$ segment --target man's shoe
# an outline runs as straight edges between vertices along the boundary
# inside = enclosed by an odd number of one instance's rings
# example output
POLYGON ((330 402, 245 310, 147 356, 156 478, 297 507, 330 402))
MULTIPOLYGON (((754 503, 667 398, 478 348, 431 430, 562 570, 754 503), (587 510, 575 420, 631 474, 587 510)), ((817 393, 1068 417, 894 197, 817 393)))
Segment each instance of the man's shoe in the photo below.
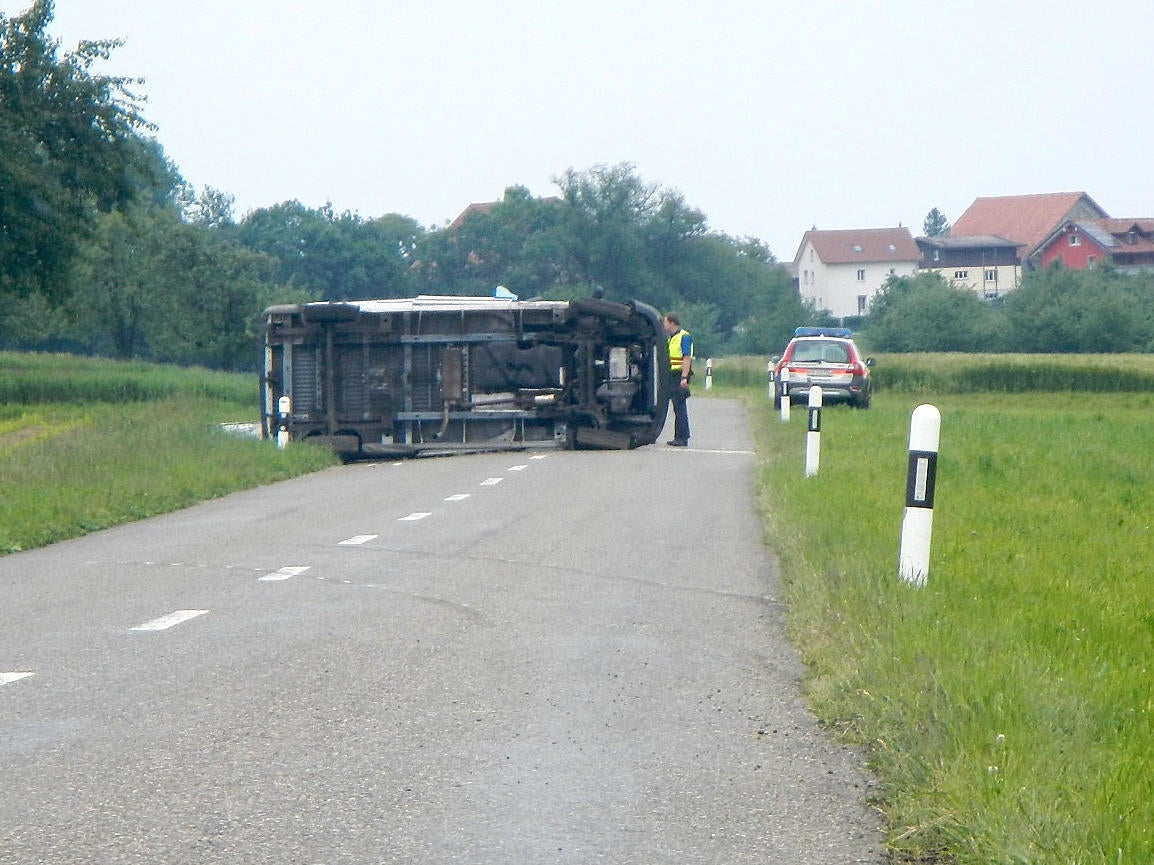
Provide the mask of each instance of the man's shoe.
POLYGON ((686 440, 672 439, 667 442, 667 446, 678 447, 687 447, 688 443, 686 440))

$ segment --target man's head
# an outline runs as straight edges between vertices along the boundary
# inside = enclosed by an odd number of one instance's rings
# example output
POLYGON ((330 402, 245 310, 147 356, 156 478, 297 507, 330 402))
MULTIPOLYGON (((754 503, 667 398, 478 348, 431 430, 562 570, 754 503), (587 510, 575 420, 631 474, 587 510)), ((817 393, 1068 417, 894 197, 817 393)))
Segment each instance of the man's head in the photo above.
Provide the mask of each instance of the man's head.
POLYGON ((664 315, 663 320, 665 328, 668 334, 672 335, 679 331, 682 328, 678 314, 673 312, 669 312, 664 315))

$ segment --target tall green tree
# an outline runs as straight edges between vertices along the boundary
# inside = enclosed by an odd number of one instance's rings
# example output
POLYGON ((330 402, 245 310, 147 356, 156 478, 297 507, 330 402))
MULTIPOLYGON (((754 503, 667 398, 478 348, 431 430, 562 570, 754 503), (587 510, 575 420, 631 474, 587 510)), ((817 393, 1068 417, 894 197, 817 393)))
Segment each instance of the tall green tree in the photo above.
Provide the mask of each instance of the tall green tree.
POLYGON ((820 323, 802 300, 787 268, 778 263, 767 246, 755 238, 739 239, 725 237, 724 255, 718 255, 713 295, 726 314, 720 330, 718 348, 723 351, 745 354, 771 354, 780 351, 787 343, 794 329, 799 325, 820 323))
POLYGON ((107 212, 137 196, 143 187, 156 186, 156 150, 139 135, 150 127, 140 111, 141 100, 134 91, 139 79, 99 75, 92 70, 120 44, 116 41, 82 41, 76 50, 59 55, 59 44, 46 33, 54 12, 53 0, 35 0, 25 13, 11 18, 0 14, 0 292, 58 298, 67 293, 67 274, 79 247, 92 228, 95 212, 107 212))
POLYGON ((524 186, 511 186, 505 190, 502 200, 486 207, 473 208, 450 227, 424 235, 416 252, 414 273, 423 291, 430 293, 488 295, 501 283, 522 297, 550 295, 567 281, 564 264, 567 249, 559 232, 562 205, 556 198, 534 199, 524 186))
MULTIPOLYGON (((162 294, 158 286, 164 229, 156 217, 142 207, 111 211, 97 217, 95 230, 77 258, 75 275, 78 286, 71 314, 76 323, 72 338, 87 351, 123 359, 148 356, 149 332, 159 317, 162 294)), ((166 214, 168 221, 175 222, 175 215, 166 214)))
POLYGON ((78 287, 73 301, 64 308, 72 323, 58 335, 64 343, 83 351, 123 358, 138 358, 228 369, 254 369, 258 359, 258 320, 262 309, 273 303, 306 299, 275 282, 276 260, 243 247, 227 230, 180 219, 175 208, 147 208, 139 204, 99 216, 94 234, 79 256, 75 271, 78 287))
POLYGON ((949 235, 951 227, 946 217, 939 209, 935 207, 929 211, 925 218, 923 225, 923 234, 927 237, 945 237, 949 235))
POLYGON ((408 290, 408 270, 412 266, 414 249, 422 231, 413 219, 393 214, 370 220, 348 211, 337 215, 329 205, 313 210, 295 200, 250 212, 238 225, 237 236, 246 247, 276 258, 280 265, 279 280, 318 299, 343 300, 401 296, 408 290))
POLYGON ((608 298, 620 300, 638 298, 664 308, 672 300, 665 286, 652 281, 646 247, 646 226, 650 223, 661 204, 661 191, 657 186, 643 182, 629 162, 612 166, 599 165, 581 173, 570 169, 556 179, 565 206, 563 213, 563 236, 567 254, 566 270, 576 284, 602 288, 608 298))
POLYGON ((235 228, 234 214, 235 196, 220 190, 206 185, 197 196, 187 191, 180 202, 183 219, 189 223, 217 229, 235 228))
POLYGON ((162 301, 161 314, 156 318, 151 334, 151 356, 156 360, 199 364, 227 370, 255 369, 259 355, 259 322, 261 311, 271 303, 305 299, 276 285, 277 262, 272 257, 246 248, 228 233, 209 226, 178 222, 168 225, 158 261, 156 289, 162 301))

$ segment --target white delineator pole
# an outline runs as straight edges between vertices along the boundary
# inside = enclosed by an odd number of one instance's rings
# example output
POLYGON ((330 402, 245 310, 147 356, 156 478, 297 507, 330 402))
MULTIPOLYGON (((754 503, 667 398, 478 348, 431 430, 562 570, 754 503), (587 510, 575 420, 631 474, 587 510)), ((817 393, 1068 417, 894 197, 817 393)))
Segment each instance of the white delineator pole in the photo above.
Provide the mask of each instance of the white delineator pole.
POLYGON ((291 413, 292 399, 287 395, 279 398, 278 403, 278 413, 280 420, 276 437, 277 447, 282 449, 285 448, 289 440, 289 433, 287 427, 288 417, 291 413))
POLYGON ((935 406, 926 404, 916 407, 911 417, 905 513, 903 519, 899 565, 899 576, 906 582, 923 587, 928 577, 940 428, 940 412, 935 406))
MULTIPOLYGON (((780 420, 785 423, 790 422, 791 401, 788 392, 788 381, 789 373, 787 368, 783 367, 780 375, 781 379, 776 386, 781 391, 780 410, 780 420)), ((771 399, 773 398, 771 391, 771 399)))
POLYGON ((713 375, 712 370, 713 361, 712 358, 707 358, 705 366, 705 378, 704 385, 706 390, 712 389, 712 379, 713 375))
MULTIPOLYGON (((823 392, 820 386, 812 386, 809 391, 808 400, 808 426, 806 448, 805 477, 811 477, 817 475, 820 459, 820 442, 821 416, 823 392)), ((787 402, 783 398, 783 405, 787 402)))

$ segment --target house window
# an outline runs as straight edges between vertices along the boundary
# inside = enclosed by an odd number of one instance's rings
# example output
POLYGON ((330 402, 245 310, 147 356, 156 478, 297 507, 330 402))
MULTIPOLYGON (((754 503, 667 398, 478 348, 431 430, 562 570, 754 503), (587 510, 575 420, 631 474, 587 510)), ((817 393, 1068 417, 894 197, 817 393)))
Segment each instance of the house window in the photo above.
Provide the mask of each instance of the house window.
POLYGON ((987 268, 985 271, 985 280, 988 282, 997 282, 997 268, 991 269, 987 268))
POLYGON ((1069 236, 1069 246, 1073 247, 1080 246, 1080 235, 1071 233, 1069 236))
POLYGON ((968 270, 956 270, 954 274, 954 279, 959 280, 964 280, 969 278, 968 270))
POLYGON ((857 269, 857 279, 860 283, 860 281, 865 281, 866 277, 866 273, 865 269, 857 269))
POLYGON ((933 252, 933 260, 936 262, 940 261, 940 250, 935 249, 933 252))
POLYGON ((864 315, 867 311, 867 295, 857 295, 857 310, 859 315, 864 315))

